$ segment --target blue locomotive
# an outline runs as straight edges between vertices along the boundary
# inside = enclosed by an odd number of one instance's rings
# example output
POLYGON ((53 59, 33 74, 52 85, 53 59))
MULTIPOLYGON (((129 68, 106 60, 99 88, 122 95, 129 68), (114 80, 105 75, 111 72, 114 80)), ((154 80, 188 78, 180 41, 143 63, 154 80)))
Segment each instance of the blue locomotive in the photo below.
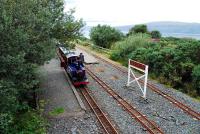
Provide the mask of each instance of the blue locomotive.
POLYGON ((69 49, 67 49, 63 47, 59 47, 58 50, 58 55, 60 59, 61 63, 61 66, 64 67, 65 70, 71 79, 74 86, 87 85, 89 83, 87 78, 86 75, 85 68, 83 64, 84 60, 84 57, 82 53, 80 55, 76 54, 76 52, 69 49))

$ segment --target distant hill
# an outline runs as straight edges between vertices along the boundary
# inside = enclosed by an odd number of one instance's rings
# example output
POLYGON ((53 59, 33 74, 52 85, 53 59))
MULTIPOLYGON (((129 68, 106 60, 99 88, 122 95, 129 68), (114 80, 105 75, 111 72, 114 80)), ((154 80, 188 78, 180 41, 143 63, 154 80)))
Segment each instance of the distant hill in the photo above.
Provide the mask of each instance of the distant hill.
MULTIPOLYGON (((153 22, 149 23, 146 23, 147 26, 149 31, 156 30, 160 31, 161 32, 163 36, 167 36, 184 37, 192 37, 198 39, 200 39, 200 23, 192 23, 176 22, 153 22)), ((117 26, 116 28, 125 33, 127 33, 131 27, 135 26, 133 25, 128 25, 124 26, 117 26)))
MULTIPOLYGON (((200 39, 200 23, 194 23, 176 22, 164 21, 162 22, 154 22, 146 23, 147 26, 149 31, 156 30, 160 31, 161 32, 163 36, 167 36, 182 37, 189 37, 193 38, 200 39)), ((119 29, 121 31, 126 34, 127 32, 128 34, 129 29, 133 27, 135 25, 126 25, 124 26, 116 26, 115 28, 119 29)), ((89 33, 89 31, 91 28, 90 26, 86 26, 83 31, 87 37, 89 33)))

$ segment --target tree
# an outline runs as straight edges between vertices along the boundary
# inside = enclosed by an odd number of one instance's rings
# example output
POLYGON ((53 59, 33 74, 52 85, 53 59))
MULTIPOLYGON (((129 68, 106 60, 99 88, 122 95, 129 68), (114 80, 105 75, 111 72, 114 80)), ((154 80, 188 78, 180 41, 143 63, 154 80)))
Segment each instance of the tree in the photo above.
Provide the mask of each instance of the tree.
POLYGON ((62 19, 54 26, 54 32, 53 34, 56 39, 62 44, 67 45, 67 43, 70 41, 74 41, 72 40, 76 39, 82 35, 80 31, 81 31, 81 29, 84 25, 83 21, 82 19, 76 20, 74 16, 72 15, 76 12, 74 11, 76 10, 72 9, 65 14, 64 15, 62 19))
POLYGON ((150 33, 152 38, 156 38, 157 39, 161 38, 161 33, 159 31, 155 30, 154 31, 150 31, 152 32, 150 33))
POLYGON ((93 44, 106 48, 110 48, 110 47, 112 44, 113 43, 122 39, 123 34, 119 31, 114 28, 111 27, 106 25, 99 25, 97 26, 92 28, 90 32, 90 37, 93 42, 95 43, 93 44))
POLYGON ((33 111, 34 107, 34 94, 39 86, 39 81, 36 75, 36 70, 38 66, 44 64, 44 62, 49 60, 55 55, 54 51, 57 42, 62 40, 66 41, 68 38, 73 39, 80 34, 80 28, 82 25, 78 23, 80 22, 75 20, 72 13, 64 14, 64 4, 63 0, 14 0, 1 0, 0 5, 0 38, 1 36, 0 45, 0 107, 0 133, 34 133, 43 125, 37 124, 39 119, 35 114, 28 114, 31 116, 27 116, 25 121, 21 128, 18 121, 23 119, 24 115, 27 115, 26 113, 33 111), (61 32, 56 30, 58 25, 63 28, 61 31, 66 31, 61 34, 59 33, 61 32), (68 34, 62 34, 66 32, 68 34), (33 118, 34 122, 31 122, 33 118), (26 128, 26 131, 23 130, 26 128), (55 36, 59 34, 59 36, 55 36))
POLYGON ((127 35, 129 36, 130 35, 136 33, 148 33, 147 26, 143 24, 140 24, 136 25, 130 29, 127 35))

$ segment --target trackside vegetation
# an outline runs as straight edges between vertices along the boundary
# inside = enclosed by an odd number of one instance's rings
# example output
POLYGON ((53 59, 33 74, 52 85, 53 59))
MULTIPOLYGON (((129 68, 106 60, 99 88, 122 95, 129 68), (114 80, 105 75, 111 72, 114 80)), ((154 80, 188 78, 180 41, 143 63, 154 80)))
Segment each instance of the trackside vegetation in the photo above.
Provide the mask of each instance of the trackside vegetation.
POLYGON ((38 66, 42 65, 49 60, 55 55, 55 48, 57 41, 66 44, 80 35, 79 31, 83 25, 82 20, 76 20, 73 16, 74 11, 72 10, 64 14, 64 0, 1 0, 0 5, 0 76, 0 134, 39 134, 46 133, 46 121, 42 117, 40 113, 36 108, 36 93, 39 89, 40 80, 36 74, 38 66))
POLYGON ((128 36, 124 41, 117 42, 113 48, 114 51, 111 53, 110 58, 114 60, 119 61, 126 65, 129 58, 136 60, 149 65, 149 71, 152 77, 158 79, 162 83, 169 85, 179 90, 192 96, 197 97, 200 95, 199 78, 199 74, 200 70, 199 66, 200 62, 199 56, 200 48, 200 41, 192 39, 165 38, 163 38, 158 42, 153 42, 146 36, 136 35, 128 36))
POLYGON ((112 42, 111 46, 109 47, 111 51, 110 56, 111 59, 119 62, 126 66, 127 66, 128 60, 130 58, 149 65, 150 77, 155 79, 178 90, 196 98, 200 98, 200 41, 195 39, 187 38, 162 37, 159 31, 155 30, 149 32, 146 25, 140 24, 142 25, 136 25, 130 29, 126 36, 119 41, 112 42))

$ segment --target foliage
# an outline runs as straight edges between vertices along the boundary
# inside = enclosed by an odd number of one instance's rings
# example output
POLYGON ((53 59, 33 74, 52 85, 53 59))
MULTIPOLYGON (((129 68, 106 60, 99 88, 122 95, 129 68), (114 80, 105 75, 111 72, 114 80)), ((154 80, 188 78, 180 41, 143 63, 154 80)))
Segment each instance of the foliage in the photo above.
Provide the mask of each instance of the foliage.
POLYGON ((150 31, 152 32, 150 33, 152 38, 159 38, 157 39, 161 38, 161 33, 159 31, 155 30, 154 31, 150 31))
POLYGON ((133 35, 132 35, 128 37, 122 41, 116 42, 114 46, 113 44, 112 50, 113 48, 113 52, 112 52, 110 57, 112 58, 110 59, 116 60, 120 60, 120 58, 123 59, 127 59, 129 54, 134 51, 137 49, 135 48, 142 47, 147 47, 148 42, 149 44, 150 37, 146 34, 135 34, 133 35))
POLYGON ((113 43, 122 39, 123 34, 114 28, 111 27, 106 25, 99 25, 97 26, 92 28, 90 32, 90 37, 92 41, 93 41, 95 45, 106 48, 110 48, 110 47, 112 44, 113 43))
POLYGON ((130 29, 127 35, 130 35, 136 33, 148 33, 147 26, 143 24, 139 24, 137 25, 136 25, 130 29))
POLYGON ((54 30, 55 29, 53 33, 54 37, 58 39, 58 41, 62 44, 67 45, 68 42, 78 38, 83 35, 80 32, 81 29, 84 25, 83 21, 81 20, 83 19, 78 20, 77 21, 73 15, 75 12, 74 8, 73 10, 72 8, 71 10, 67 12, 59 22, 60 23, 58 23, 54 26, 54 30))
POLYGON ((15 130, 16 132, 14 133, 27 134, 46 134, 46 130, 45 128, 47 125, 46 121, 40 117, 40 116, 37 112, 33 111, 29 111, 21 115, 19 115, 20 117, 15 121, 19 123, 18 124, 14 126, 16 130, 15 130))
POLYGON ((141 36, 137 37, 134 33, 133 35, 129 36, 122 41, 116 43, 113 48, 113 53, 109 56, 114 60, 127 62, 129 58, 136 60, 149 65, 149 72, 160 81, 177 89, 179 89, 183 92, 195 97, 200 96, 200 65, 199 67, 200 61, 200 41, 192 39, 183 39, 170 37, 166 38, 161 38, 160 42, 154 43, 156 42, 150 42, 148 37, 141 36))
POLYGON ((192 74, 194 85, 199 95, 200 93, 200 64, 196 66, 193 68, 192 74))
POLYGON ((38 66, 44 64, 44 62, 50 60, 55 54, 54 50, 56 42, 65 42, 73 39, 80 34, 80 28, 82 25, 82 21, 76 21, 73 16, 73 12, 65 14, 63 10, 64 6, 63 0, 58 0, 54 1, 48 0, 20 0, 16 1, 10 0, 1 0, 0 5, 0 38, 1 36, 0 45, 0 97, 0 132, 5 134, 10 133, 41 133, 39 127, 41 117, 36 115, 36 113, 30 109, 36 108, 35 99, 35 93, 39 86, 39 81, 35 73, 38 66), (60 35, 59 27, 63 27, 67 29, 66 34, 60 35))

